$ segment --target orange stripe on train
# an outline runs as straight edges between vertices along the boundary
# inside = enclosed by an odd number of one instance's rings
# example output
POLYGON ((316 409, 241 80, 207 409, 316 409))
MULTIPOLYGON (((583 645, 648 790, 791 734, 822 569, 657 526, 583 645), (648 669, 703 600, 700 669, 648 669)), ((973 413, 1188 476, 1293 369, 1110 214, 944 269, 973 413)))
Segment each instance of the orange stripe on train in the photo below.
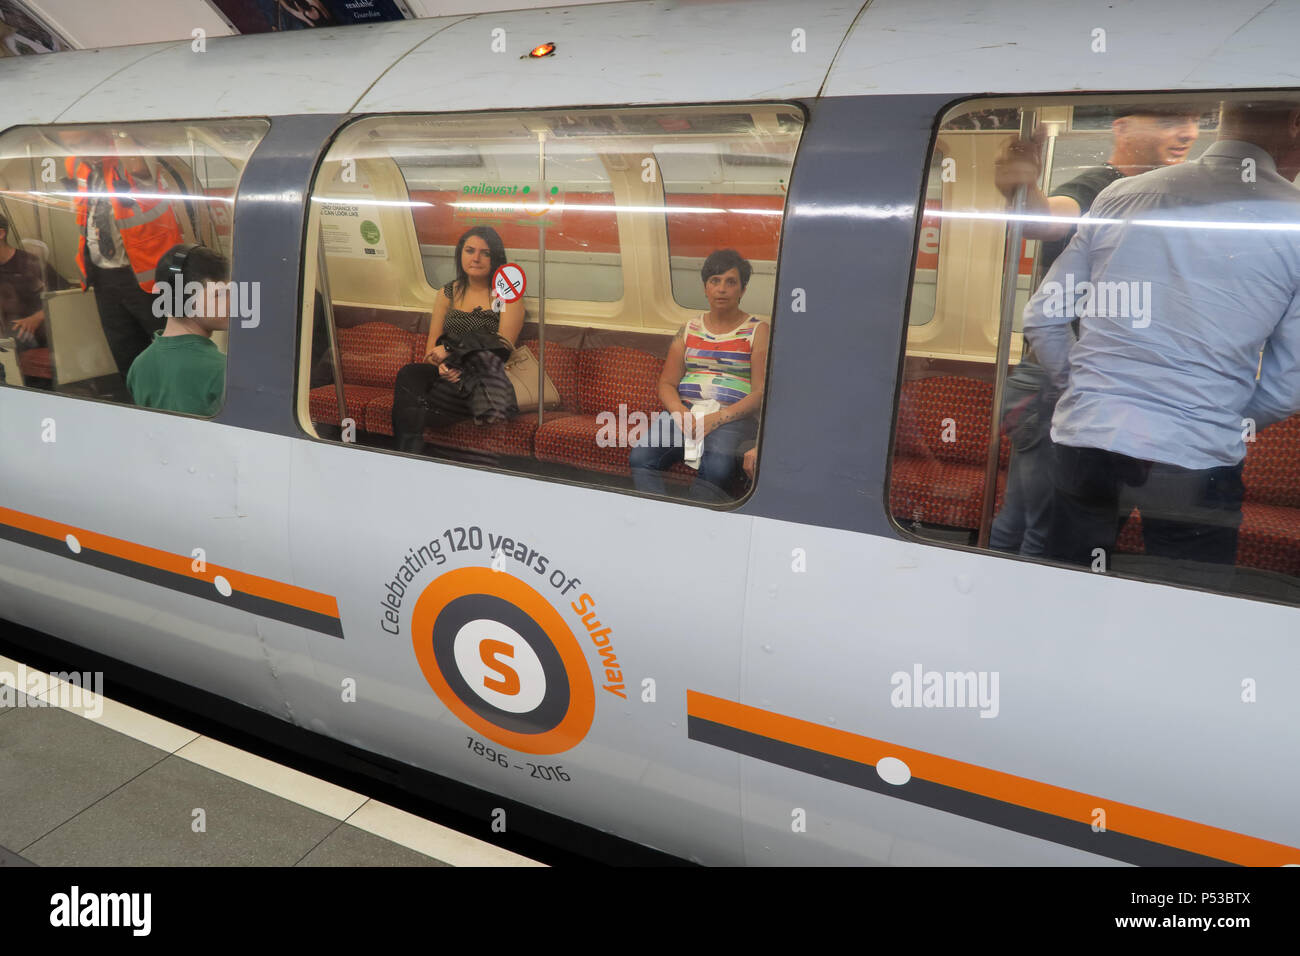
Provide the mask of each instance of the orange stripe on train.
POLYGON ((1300 862, 1300 849, 1010 774, 790 717, 694 691, 687 690, 687 714, 815 751, 874 766, 886 756, 905 761, 914 777, 1090 825, 1094 808, 1105 808, 1107 829, 1229 862, 1253 866, 1275 866, 1300 862))
POLYGON ((5 508, 0 507, 0 522, 15 528, 60 541, 72 533, 83 547, 167 572, 210 583, 217 574, 224 576, 236 591, 338 619, 337 601, 334 597, 273 580, 208 563, 204 573, 193 572, 191 557, 179 555, 5 508))

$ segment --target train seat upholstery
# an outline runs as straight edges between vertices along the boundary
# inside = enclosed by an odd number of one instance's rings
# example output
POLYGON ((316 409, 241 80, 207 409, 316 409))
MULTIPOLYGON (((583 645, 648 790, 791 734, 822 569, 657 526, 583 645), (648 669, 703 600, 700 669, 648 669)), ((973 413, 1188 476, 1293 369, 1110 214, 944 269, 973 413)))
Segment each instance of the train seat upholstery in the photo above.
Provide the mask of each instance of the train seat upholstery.
MULTIPOLYGON (((358 325, 338 328, 339 357, 344 386, 346 415, 355 421, 359 429, 375 430, 370 423, 374 416, 370 406, 387 398, 389 412, 397 372, 405 365, 416 360, 415 354, 423 344, 423 336, 383 320, 371 320, 358 325)), ((340 421, 335 385, 331 384, 313 389, 309 395, 309 406, 313 421, 338 426, 340 421)))
MULTIPOLYGON (((903 382, 890 490, 890 511, 904 526, 914 521, 974 531, 979 527, 983 497, 984 465, 993 388, 990 383, 963 376, 940 375, 903 382), (943 441, 943 426, 946 418, 952 418, 951 441, 943 441)), ((1295 463, 1300 460, 1300 415, 1258 431, 1254 441, 1248 444, 1243 479, 1246 490, 1238 552, 1238 565, 1300 576, 1300 480, 1295 463)), ((1117 540, 1118 552, 1144 554, 1140 514, 1134 509, 1117 540)), ((1001 508, 1008 458, 1008 442, 1002 436, 996 508, 1001 508)))
MULTIPOLYGON (((934 375, 904 382, 901 392, 890 493, 890 510, 901 523, 920 522, 948 527, 976 529, 980 525, 993 388, 991 383, 957 375, 934 375)), ((1004 434, 1000 448, 997 508, 1001 505, 1010 446, 1004 434)))
POLYGON ((18 353, 18 362, 25 380, 38 379, 53 380, 53 365, 51 351, 48 347, 40 347, 26 350, 18 353))

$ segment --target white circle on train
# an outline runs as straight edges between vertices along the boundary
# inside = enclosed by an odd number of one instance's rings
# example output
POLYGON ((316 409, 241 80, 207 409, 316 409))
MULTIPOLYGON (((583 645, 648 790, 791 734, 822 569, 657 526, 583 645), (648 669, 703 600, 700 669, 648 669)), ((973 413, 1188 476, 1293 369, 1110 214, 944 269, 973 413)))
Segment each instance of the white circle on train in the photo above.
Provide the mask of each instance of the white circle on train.
POLYGON ((541 660, 526 640, 511 627, 494 619, 476 619, 462 626, 453 640, 453 655, 460 674, 472 690, 487 703, 509 713, 528 713, 541 705, 546 693, 546 678, 541 660))
POLYGON ((74 534, 67 534, 65 540, 66 544, 72 553, 77 554, 81 553, 81 544, 74 534))
POLYGON ((217 575, 214 579, 214 584, 218 592, 224 597, 230 597, 232 593, 232 588, 228 580, 223 575, 217 575))
POLYGON ((497 270, 493 279, 493 287, 498 297, 506 303, 511 303, 520 299, 523 295, 526 288, 526 278, 521 267, 513 263, 506 263, 497 270))
POLYGON ((910 769, 904 761, 893 757, 885 757, 878 761, 876 768, 878 774, 882 780, 892 785, 902 785, 907 783, 911 777, 910 769))

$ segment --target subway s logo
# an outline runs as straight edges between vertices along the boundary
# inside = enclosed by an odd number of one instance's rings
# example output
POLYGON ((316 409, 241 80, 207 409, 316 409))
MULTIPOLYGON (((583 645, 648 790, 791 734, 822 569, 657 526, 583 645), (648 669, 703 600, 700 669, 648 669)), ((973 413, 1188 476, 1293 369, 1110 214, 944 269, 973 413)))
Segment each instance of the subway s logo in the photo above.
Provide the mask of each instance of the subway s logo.
POLYGON ((507 572, 475 567, 450 571, 431 582, 418 597, 411 619, 413 648, 425 679, 445 705, 469 727, 497 744, 530 754, 554 754, 570 749, 586 736, 594 716, 594 686, 577 640, 558 612, 535 589, 507 572))

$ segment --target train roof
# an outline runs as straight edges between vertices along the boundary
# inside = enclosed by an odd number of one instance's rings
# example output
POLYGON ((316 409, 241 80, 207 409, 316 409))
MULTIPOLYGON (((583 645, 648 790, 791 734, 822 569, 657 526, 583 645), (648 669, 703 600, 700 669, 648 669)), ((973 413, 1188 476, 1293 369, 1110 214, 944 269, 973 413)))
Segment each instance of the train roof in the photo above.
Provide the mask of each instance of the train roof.
POLYGON ((1016 0, 960 6, 938 0, 833 0, 793 5, 783 0, 723 4, 649 1, 478 14, 255 36, 208 38, 203 53, 185 41, 0 59, 0 82, 22 94, 0 98, 0 128, 27 123, 122 121, 303 113, 465 110, 797 98, 826 95, 1252 88, 1279 85, 1294 74, 1291 38, 1300 35, 1300 0, 1188 0, 1174 17, 1150 5, 1016 0), (558 44, 555 56, 540 60, 520 59, 530 47, 549 40, 558 44), (505 30, 506 53, 490 52, 496 29, 505 30), (1097 30, 1104 30, 1105 51, 1095 51, 1097 30))

